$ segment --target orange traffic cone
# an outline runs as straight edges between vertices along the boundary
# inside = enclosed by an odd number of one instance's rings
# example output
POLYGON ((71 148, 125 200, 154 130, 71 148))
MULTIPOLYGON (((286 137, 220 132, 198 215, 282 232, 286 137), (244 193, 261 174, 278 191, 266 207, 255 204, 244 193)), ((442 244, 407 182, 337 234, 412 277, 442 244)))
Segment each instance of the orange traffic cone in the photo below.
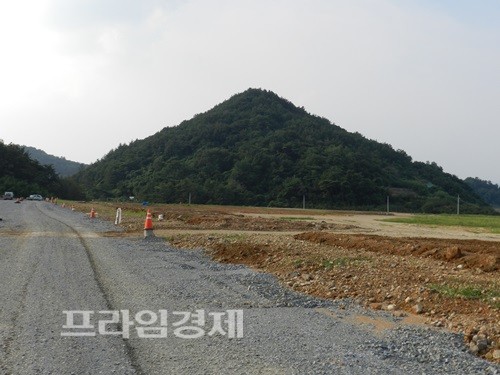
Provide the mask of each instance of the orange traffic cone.
POLYGON ((94 218, 96 217, 96 213, 93 207, 92 206, 89 216, 90 218, 94 218))
POLYGON ((149 209, 147 210, 147 214, 144 226, 144 238, 150 237, 154 237, 153 228, 152 215, 149 209))

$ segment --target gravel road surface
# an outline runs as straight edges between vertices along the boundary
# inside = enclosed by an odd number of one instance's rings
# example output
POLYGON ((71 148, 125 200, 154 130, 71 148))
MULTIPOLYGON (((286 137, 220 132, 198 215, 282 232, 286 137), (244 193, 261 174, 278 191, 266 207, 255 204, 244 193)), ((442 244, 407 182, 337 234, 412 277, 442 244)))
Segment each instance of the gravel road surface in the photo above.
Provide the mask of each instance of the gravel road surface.
POLYGON ((400 324, 401 319, 382 312, 368 311, 349 301, 331 302, 300 295, 281 287, 272 276, 255 272, 243 266, 224 265, 213 262, 200 251, 184 251, 173 248, 161 240, 130 239, 106 235, 117 230, 113 225, 45 202, 0 203, 0 374, 402 374, 500 374, 500 367, 475 357, 467 351, 460 336, 432 328, 400 324), (113 318, 119 318, 119 324, 108 324, 113 318))

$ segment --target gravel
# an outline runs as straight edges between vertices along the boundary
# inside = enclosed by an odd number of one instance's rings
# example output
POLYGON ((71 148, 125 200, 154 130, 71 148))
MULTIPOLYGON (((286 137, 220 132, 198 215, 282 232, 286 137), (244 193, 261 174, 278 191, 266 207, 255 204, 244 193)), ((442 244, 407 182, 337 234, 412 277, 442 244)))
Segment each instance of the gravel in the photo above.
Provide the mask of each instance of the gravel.
POLYGON ((433 328, 406 326, 381 331, 365 324, 356 323, 356 317, 361 316, 393 322, 399 320, 388 313, 366 310, 351 300, 327 301, 296 293, 281 286, 273 276, 255 272, 243 266, 221 264, 211 261, 202 250, 186 251, 173 248, 160 239, 105 237, 103 233, 118 230, 113 224, 44 202, 0 202, 0 278, 2 285, 0 293, 0 373, 5 374, 236 374, 500 374, 500 367, 472 355, 464 344, 461 336, 433 328), (139 311, 167 309, 168 313, 168 336, 160 339, 138 338, 133 325, 128 340, 119 336, 61 337, 65 317, 62 310, 95 310, 126 310, 133 316, 139 311), (194 339, 179 338, 173 332, 173 323, 181 319, 172 312, 193 312, 204 309, 206 314, 224 312, 229 309, 243 310, 243 338, 231 338, 218 334, 194 339))

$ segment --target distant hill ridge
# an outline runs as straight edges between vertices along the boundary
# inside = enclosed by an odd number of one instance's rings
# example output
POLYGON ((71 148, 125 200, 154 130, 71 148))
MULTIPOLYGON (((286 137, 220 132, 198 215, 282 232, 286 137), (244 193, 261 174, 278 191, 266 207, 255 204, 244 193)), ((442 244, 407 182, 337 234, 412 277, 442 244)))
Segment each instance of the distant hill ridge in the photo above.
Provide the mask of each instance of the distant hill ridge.
POLYGON ((42 150, 33 147, 27 146, 23 146, 31 158, 38 161, 41 165, 51 165, 54 169, 56 173, 63 177, 71 176, 75 174, 87 165, 85 164, 67 160, 63 157, 59 157, 49 154, 42 150))
POLYGON ((455 212, 457 195, 461 195, 461 212, 491 212, 491 208, 484 203, 467 184, 455 176, 446 173, 435 163, 414 162, 403 150, 395 150, 389 145, 367 139, 358 133, 351 133, 323 118, 312 115, 272 92, 259 89, 249 89, 243 93, 237 94, 212 109, 174 127, 165 128, 150 137, 120 146, 76 175, 74 179, 83 185, 89 198, 119 198, 133 195, 140 199, 161 202, 186 202, 190 193, 193 203, 200 203, 300 207, 305 196, 308 207, 333 208, 385 209, 386 197, 390 197, 392 210, 416 212, 455 212))
POLYGON ((498 209, 500 208, 500 187, 490 181, 483 180, 478 178, 472 178, 470 177, 465 179, 465 182, 488 204, 498 209))

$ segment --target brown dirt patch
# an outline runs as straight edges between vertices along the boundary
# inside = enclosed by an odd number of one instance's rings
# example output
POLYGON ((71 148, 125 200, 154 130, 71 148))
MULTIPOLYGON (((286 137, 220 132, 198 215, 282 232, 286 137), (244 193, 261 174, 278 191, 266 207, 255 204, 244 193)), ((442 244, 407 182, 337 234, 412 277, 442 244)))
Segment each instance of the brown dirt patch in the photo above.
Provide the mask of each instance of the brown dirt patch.
POLYGON ((332 246, 337 246, 349 249, 365 249, 378 254, 384 254, 404 256, 410 255, 414 256, 431 258, 464 265, 469 268, 478 268, 486 272, 491 272, 498 271, 500 266, 500 243, 488 241, 420 238, 390 238, 373 235, 350 234, 350 235, 319 232, 307 232, 295 236, 294 239, 309 241, 315 243, 323 243, 332 246))

